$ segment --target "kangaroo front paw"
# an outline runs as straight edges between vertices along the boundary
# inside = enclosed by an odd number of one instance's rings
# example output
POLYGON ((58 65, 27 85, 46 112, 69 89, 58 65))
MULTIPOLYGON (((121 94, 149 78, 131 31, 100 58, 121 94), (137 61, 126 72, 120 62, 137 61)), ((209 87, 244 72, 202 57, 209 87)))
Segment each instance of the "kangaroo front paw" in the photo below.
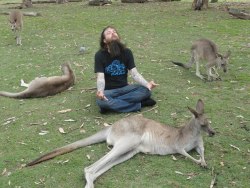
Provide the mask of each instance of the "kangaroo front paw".
POLYGON ((206 79, 205 77, 199 74, 197 75, 196 73, 196 76, 203 80, 206 79))
POLYGON ((217 77, 216 80, 220 81, 223 80, 219 77, 217 77))
POLYGON ((207 165, 205 161, 200 163, 201 167, 206 168, 207 168, 207 165))

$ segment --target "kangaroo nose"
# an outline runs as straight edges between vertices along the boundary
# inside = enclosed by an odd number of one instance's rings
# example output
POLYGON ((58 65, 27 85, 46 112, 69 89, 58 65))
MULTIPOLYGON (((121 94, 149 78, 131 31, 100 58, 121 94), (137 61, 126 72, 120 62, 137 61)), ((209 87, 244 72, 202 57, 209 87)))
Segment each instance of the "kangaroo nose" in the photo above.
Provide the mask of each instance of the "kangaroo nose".
POLYGON ((211 137, 215 135, 215 132, 213 131, 209 131, 209 136, 211 136, 211 137))

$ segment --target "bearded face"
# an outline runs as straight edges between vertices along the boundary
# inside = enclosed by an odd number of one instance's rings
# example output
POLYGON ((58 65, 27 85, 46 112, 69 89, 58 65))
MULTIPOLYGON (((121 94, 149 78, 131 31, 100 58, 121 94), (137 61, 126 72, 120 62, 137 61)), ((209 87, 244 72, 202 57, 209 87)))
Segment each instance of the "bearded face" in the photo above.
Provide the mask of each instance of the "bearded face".
POLYGON ((122 44, 119 40, 116 40, 112 41, 107 44, 109 51, 109 52, 112 58, 113 57, 117 57, 121 55, 124 50, 125 47, 124 44, 122 44))
POLYGON ((106 29, 104 33, 104 43, 106 43, 106 44, 114 40, 120 40, 120 38, 117 32, 114 28, 109 27, 109 28, 106 29))
POLYGON ((111 54, 111 57, 115 57, 120 56, 125 47, 124 44, 121 43, 120 38, 117 32, 114 28, 108 27, 110 28, 107 28, 104 32, 104 42, 106 45, 110 54, 111 54))

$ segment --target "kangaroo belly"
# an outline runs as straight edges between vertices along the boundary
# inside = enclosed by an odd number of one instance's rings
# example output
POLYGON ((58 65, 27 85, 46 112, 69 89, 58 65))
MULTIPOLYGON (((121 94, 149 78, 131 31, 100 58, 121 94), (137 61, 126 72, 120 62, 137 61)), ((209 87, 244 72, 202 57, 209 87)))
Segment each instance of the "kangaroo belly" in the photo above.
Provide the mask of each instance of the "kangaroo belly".
POLYGON ((139 148, 140 152, 150 154, 155 154, 164 155, 176 153, 175 145, 172 142, 172 140, 167 140, 159 136, 157 137, 149 133, 145 133, 142 138, 142 142, 139 148))

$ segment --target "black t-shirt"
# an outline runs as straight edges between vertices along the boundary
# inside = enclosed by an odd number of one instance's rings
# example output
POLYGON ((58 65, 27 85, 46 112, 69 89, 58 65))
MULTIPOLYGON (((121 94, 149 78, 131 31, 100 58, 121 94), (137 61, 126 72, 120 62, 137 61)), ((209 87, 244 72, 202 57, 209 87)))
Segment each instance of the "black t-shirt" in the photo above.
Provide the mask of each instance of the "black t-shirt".
POLYGON ((95 73, 104 73, 105 77, 105 90, 114 89, 126 86, 128 83, 127 77, 128 71, 135 67, 134 58, 131 50, 127 48, 126 48, 121 56, 113 58, 112 59, 110 55, 107 51, 103 50, 99 50, 95 55, 95 65, 94 69, 95 73))

